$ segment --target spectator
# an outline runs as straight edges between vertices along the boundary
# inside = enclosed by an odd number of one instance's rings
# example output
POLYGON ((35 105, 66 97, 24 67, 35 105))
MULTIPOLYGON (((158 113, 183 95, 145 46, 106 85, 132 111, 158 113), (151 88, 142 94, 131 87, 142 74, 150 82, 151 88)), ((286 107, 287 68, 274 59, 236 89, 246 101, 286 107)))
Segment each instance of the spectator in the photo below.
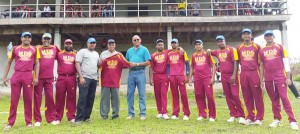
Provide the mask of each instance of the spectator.
POLYGON ((267 1, 264 5, 264 14, 267 15, 272 14, 272 10, 270 6, 270 3, 268 2, 267 1))
POLYGON ((213 5, 214 12, 213 10, 214 14, 213 12, 214 16, 215 16, 219 15, 217 16, 221 15, 220 1, 218 0, 214 0, 213 5))
POLYGON ((22 4, 20 8, 20 9, 22 13, 22 17, 21 15, 22 18, 27 17, 28 17, 28 11, 27 2, 28 4, 27 0, 23 0, 21 4, 22 4))
POLYGON ((101 6, 99 5, 99 1, 98 0, 94 0, 93 5, 91 7, 91 17, 98 17, 96 16, 100 17, 101 10, 101 6))
POLYGON ((72 17, 73 12, 72 14, 73 9, 71 3, 70 4, 69 0, 65 0, 65 4, 61 6, 61 11, 64 11, 62 16, 67 17, 72 17))
POLYGON ((238 1, 237 5, 239 10, 238 11, 238 15, 244 15, 244 10, 241 9, 245 6, 244 5, 241 1, 242 0, 238 0, 238 1))
POLYGON ((106 3, 105 7, 104 5, 103 13, 103 17, 112 17, 112 11, 113 9, 112 4, 110 0, 107 0, 106 3))
POLYGON ((45 4, 43 8, 42 17, 50 17, 51 9, 49 5, 46 5, 49 3, 45 2, 45 4))
POLYGON ((260 15, 262 15, 262 2, 261 2, 258 0, 257 0, 255 6, 256 10, 255 8, 255 14, 260 15))
POLYGON ((78 0, 74 3, 76 4, 73 6, 74 11, 73 14, 74 12, 73 17, 82 17, 83 15, 83 9, 81 5, 79 4, 79 0, 78 0))
POLYGON ((169 0, 166 2, 170 4, 167 5, 168 14, 166 15, 171 16, 175 16, 176 14, 177 9, 178 11, 177 4, 176 0, 169 0))
POLYGON ((179 14, 183 16, 186 16, 186 3, 187 5, 186 0, 180 0, 180 3, 178 5, 179 14))
POLYGON ((192 5, 192 15, 195 16, 202 16, 202 12, 201 9, 200 11, 201 7, 199 0, 194 0, 193 4, 192 5))
POLYGON ((281 14, 281 10, 278 8, 280 8, 280 4, 279 1, 272 0, 271 4, 270 5, 271 9, 272 7, 272 13, 271 14, 281 14), (276 13, 274 13, 274 12, 275 12, 276 13))
POLYGON ((291 74, 290 75, 291 85, 288 85, 289 88, 292 92, 295 97, 295 98, 300 99, 300 96, 297 89, 294 84, 293 79, 292 73, 293 75, 294 73, 295 68, 293 64, 291 64, 291 74))
POLYGON ((245 7, 244 14, 245 15, 252 15, 252 8, 250 3, 249 0, 246 0, 243 5, 244 9, 245 7))
POLYGON ((227 6, 227 15, 234 15, 235 7, 235 5, 232 0, 228 0, 227 3, 228 1, 227 6), (231 2, 233 3, 230 3, 231 2))

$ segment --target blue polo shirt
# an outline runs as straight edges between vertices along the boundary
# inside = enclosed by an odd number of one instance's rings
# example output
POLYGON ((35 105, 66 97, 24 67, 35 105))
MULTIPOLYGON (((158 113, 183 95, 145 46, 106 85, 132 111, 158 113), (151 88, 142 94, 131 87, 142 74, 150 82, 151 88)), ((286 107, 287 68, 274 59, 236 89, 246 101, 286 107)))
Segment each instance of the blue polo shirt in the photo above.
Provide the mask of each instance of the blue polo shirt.
POLYGON ((130 62, 138 63, 145 62, 151 60, 151 57, 149 52, 147 48, 141 45, 140 45, 138 49, 134 49, 136 48, 134 46, 128 49, 126 55, 126 60, 128 60, 130 62))

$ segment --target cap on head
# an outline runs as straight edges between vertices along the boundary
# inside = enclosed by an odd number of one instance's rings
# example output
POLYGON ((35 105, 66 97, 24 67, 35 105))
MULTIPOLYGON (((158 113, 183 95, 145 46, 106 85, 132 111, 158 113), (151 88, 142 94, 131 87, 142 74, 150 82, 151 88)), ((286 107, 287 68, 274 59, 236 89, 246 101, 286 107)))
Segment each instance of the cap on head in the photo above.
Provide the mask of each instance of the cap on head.
POLYGON ((160 42, 163 42, 163 39, 157 39, 156 42, 156 44, 160 42))
POLYGON ((73 41, 70 39, 66 39, 64 42, 64 44, 69 43, 73 44, 73 41))
POLYGON ((197 43, 203 44, 203 41, 199 39, 195 41, 194 44, 195 46, 196 44, 197 43))
POLYGON ((270 35, 274 36, 274 34, 272 30, 267 30, 264 32, 264 36, 270 35))
POLYGON ((108 45, 110 43, 115 43, 115 40, 113 39, 108 39, 107 43, 108 41, 108 45))
POLYGON ((247 33, 252 34, 252 30, 248 28, 246 28, 242 30, 242 33, 249 32, 247 33))
POLYGON ((176 42, 174 43, 178 43, 178 39, 174 38, 171 40, 171 43, 176 42))
POLYGON ((51 40, 52 36, 50 33, 44 33, 42 37, 43 38, 50 38, 51 40))
POLYGON ((216 37, 216 41, 219 40, 225 40, 225 37, 223 35, 219 35, 216 37))
POLYGON ((21 37, 28 36, 32 37, 32 34, 29 32, 23 32, 21 35, 21 37))
POLYGON ((92 43, 96 43, 96 39, 92 37, 88 39, 87 42, 88 44, 92 43))

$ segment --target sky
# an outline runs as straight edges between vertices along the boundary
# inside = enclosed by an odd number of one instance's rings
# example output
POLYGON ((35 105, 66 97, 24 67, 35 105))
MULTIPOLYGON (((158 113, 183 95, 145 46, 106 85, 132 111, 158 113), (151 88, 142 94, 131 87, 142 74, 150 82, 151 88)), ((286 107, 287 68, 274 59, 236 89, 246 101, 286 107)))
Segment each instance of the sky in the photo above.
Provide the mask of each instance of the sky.
MULTIPOLYGON (((289 57, 293 59, 298 59, 300 62, 300 43, 297 43, 298 40, 300 35, 299 30, 300 32, 300 14, 299 10, 300 0, 289 0, 288 3, 288 13, 291 14, 292 14, 290 19, 291 20, 287 21, 287 31, 288 43, 288 47, 289 57)), ((281 38, 281 34, 279 30, 276 30, 274 31, 275 35, 275 42, 282 44, 281 38)), ((255 38, 255 42, 262 45, 266 44, 265 40, 263 39, 263 35, 259 36, 260 37, 255 38)))

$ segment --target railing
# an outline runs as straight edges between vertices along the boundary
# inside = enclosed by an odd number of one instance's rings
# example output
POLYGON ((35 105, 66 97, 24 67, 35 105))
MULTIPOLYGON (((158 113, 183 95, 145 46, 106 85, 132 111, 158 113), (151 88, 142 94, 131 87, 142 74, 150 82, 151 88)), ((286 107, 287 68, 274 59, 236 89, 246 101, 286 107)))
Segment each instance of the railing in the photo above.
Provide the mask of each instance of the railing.
POLYGON ((248 2, 209 2, 187 3, 143 3, 139 2, 135 3, 117 3, 116 4, 114 0, 112 4, 94 4, 90 3, 86 4, 25 4, 16 4, 4 5, 0 5, 0 9, 4 9, 1 12, 1 17, 16 18, 39 17, 106 17, 130 17, 153 16, 223 16, 260 15, 269 15, 284 14, 288 14, 287 1, 267 2, 254 3, 248 2), (46 6, 49 6, 51 10, 46 12, 41 10, 46 6), (112 6, 109 9, 108 6, 112 6))

